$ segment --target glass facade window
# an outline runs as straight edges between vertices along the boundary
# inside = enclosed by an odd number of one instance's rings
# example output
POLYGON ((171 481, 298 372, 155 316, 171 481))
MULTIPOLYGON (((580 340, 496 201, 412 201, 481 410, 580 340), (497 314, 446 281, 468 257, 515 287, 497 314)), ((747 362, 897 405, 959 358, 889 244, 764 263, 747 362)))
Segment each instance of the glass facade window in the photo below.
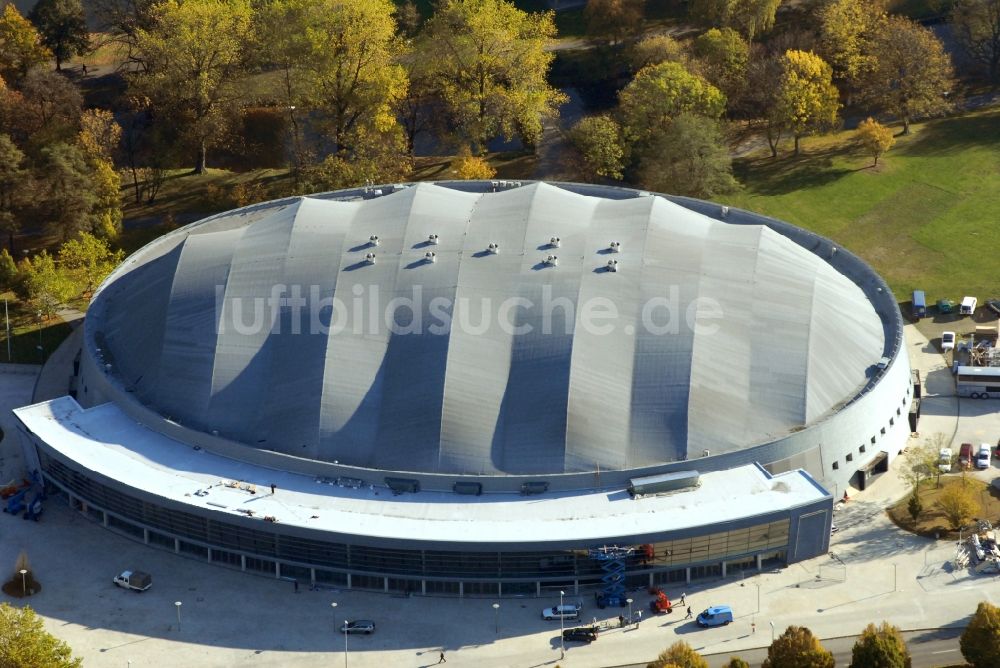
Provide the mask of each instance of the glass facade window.
MULTIPOLYGON (((599 562, 590 558, 587 550, 516 552, 400 549, 354 545, 290 535, 248 526, 238 517, 232 524, 222 515, 212 519, 132 497, 76 473, 39 448, 39 456, 46 478, 71 492, 76 506, 115 530, 171 551, 177 546, 182 553, 203 560, 221 564, 273 576, 279 575, 276 564, 281 563, 280 576, 321 583, 356 588, 385 591, 387 579, 389 591, 457 595, 461 581, 463 596, 535 595, 540 587, 544 591, 598 586, 604 573, 599 562)), ((758 554, 777 555, 783 558, 789 542, 790 520, 786 518, 757 525, 637 546, 626 562, 628 581, 645 587, 652 573, 655 582, 670 582, 687 577, 687 568, 692 568, 691 577, 708 577, 724 563, 752 563, 758 554)))

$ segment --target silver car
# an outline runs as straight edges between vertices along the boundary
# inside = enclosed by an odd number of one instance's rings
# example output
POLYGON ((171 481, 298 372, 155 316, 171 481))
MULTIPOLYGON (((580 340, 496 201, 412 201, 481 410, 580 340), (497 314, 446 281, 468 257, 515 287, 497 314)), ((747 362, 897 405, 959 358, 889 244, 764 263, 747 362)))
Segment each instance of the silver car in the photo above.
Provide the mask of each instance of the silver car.
POLYGON ((347 622, 340 627, 340 632, 346 634, 372 634, 375 630, 375 622, 370 620, 355 620, 347 622))

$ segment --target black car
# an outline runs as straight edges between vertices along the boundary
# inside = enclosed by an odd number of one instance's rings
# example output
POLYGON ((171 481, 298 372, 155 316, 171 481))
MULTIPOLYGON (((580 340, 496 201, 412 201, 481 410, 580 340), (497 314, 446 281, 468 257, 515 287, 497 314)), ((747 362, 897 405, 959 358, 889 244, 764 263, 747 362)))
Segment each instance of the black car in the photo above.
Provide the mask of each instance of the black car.
POLYGON ((989 310, 998 315, 1000 315, 1000 299, 994 299, 986 300, 986 305, 989 310))
POLYGON ((576 627, 578 628, 565 629, 562 634, 563 640, 590 642, 592 642, 596 640, 598 636, 597 627, 576 627))

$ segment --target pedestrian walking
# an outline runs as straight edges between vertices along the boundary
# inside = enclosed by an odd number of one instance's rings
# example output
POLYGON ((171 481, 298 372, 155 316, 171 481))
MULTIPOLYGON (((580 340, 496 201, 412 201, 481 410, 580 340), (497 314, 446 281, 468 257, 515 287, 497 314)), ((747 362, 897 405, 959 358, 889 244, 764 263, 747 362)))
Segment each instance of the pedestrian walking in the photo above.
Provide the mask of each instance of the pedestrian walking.
POLYGON ((272 495, 274 495, 276 487, 276 486, 273 482, 270 486, 272 495))
POLYGON ((680 603, 682 606, 686 605, 686 593, 682 593, 680 597, 680 603))
POLYGON ((438 664, 447 662, 445 655, 443 651, 441 651, 440 654, 438 664))
POLYGON ((624 627, 624 616, 620 614, 618 620, 619 618, 619 627, 622 628, 624 627))
POLYGON ((755 621, 754 623, 753 621, 751 625, 752 629, 752 633, 755 633, 756 629, 755 621))
POLYGON ((688 607, 687 608, 687 613, 685 619, 691 618, 692 616, 692 610, 690 606, 688 607))

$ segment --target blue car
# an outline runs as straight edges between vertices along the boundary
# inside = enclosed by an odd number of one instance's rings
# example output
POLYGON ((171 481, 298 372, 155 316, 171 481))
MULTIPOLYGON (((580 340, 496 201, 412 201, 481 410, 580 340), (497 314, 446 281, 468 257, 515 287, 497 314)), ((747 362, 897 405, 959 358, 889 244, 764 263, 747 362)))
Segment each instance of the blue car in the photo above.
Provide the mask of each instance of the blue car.
POLYGON ((733 613, 731 607, 726 605, 713 606, 708 608, 698 615, 697 620, 698 625, 704 627, 709 627, 727 625, 733 621, 733 613))

